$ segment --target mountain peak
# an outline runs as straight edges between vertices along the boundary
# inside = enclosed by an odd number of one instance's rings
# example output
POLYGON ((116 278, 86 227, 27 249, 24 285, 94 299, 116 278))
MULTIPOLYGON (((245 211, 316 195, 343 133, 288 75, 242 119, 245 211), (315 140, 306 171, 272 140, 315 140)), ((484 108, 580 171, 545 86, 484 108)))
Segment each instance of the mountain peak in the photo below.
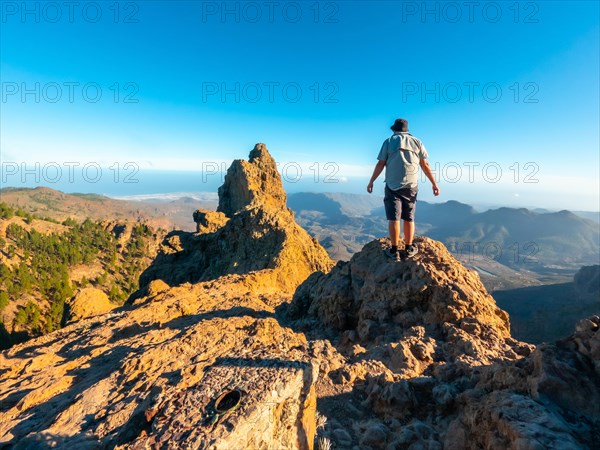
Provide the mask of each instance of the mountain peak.
POLYGON ((255 163, 255 161, 259 163, 263 163, 265 166, 276 167, 275 161, 268 151, 266 145, 263 143, 257 143, 252 150, 249 155, 249 163, 255 163))
POLYGON ((508 314, 498 307, 481 282, 477 273, 466 268, 450 254, 443 244, 428 238, 419 236, 414 241, 420 253, 414 258, 397 263, 389 260, 383 253, 389 241, 381 239, 370 242, 348 262, 340 262, 327 274, 319 273, 308 278, 297 290, 290 306, 291 317, 315 317, 325 328, 332 328, 342 333, 342 340, 350 346, 357 344, 366 348, 368 354, 384 351, 389 363, 387 369, 396 374, 419 376, 426 370, 435 370, 437 362, 477 365, 518 358, 520 354, 529 353, 529 348, 511 338, 508 314), (396 346, 409 348, 415 339, 431 343, 432 353, 421 361, 420 356, 409 352, 398 360, 396 346))
POLYGON ((267 287, 278 292, 291 292, 314 271, 328 271, 334 264, 320 244, 295 222, 293 213, 286 206, 286 196, 275 162, 264 144, 258 143, 250 153, 248 161, 240 159, 233 161, 219 190, 219 208, 215 211, 198 210, 192 214, 197 225, 197 233, 174 232, 167 236, 155 261, 140 277, 140 286, 144 289, 152 280, 160 279, 172 286, 184 283, 213 280, 230 275, 251 276, 267 287))
POLYGON ((277 309, 289 301, 296 287, 314 271, 329 271, 334 264, 322 246, 294 221, 293 213, 285 207, 286 196, 274 161, 263 144, 256 145, 248 161, 234 161, 220 190, 220 211, 196 210, 197 233, 173 231, 165 237, 156 260, 140 275, 140 288, 122 309, 105 314, 97 310, 72 315, 73 321, 60 331, 14 347, 0 357, 0 443, 14 444, 15 448, 68 447, 78 442, 92 448, 213 448, 282 448, 312 450, 315 433, 316 385, 319 363, 312 360, 305 337, 280 324, 277 309), (43 355, 34 349, 42 345, 43 355), (28 378, 27 385, 18 384, 28 378))
POLYGON ((219 199, 218 211, 224 213, 227 217, 231 217, 242 210, 255 207, 260 207, 270 209, 286 209, 286 196, 281 179, 275 161, 268 151, 265 144, 257 143, 249 155, 249 160, 234 160, 228 170, 223 185, 218 189, 219 199))

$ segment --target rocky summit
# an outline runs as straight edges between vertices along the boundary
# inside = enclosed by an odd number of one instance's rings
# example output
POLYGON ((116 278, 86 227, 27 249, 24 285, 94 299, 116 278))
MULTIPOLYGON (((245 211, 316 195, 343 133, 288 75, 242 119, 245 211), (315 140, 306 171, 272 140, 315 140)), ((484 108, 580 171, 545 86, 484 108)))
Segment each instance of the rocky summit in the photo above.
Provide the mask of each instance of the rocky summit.
POLYGON ((249 161, 235 160, 231 165, 219 190, 219 205, 216 212, 199 210, 194 213, 198 233, 174 232, 168 235, 154 263, 142 274, 140 282, 142 286, 157 278, 170 285, 211 280, 226 275, 248 275, 246 281, 275 292, 292 293, 297 285, 315 271, 328 271, 334 264, 320 244, 294 221, 293 212, 286 207, 286 197, 275 162, 263 144, 257 144, 250 154, 249 161))
POLYGON ((95 298, 84 294, 73 304, 67 327, 16 346, 0 354, 0 447, 13 449, 60 448, 279 449, 570 449, 595 448, 600 436, 600 317, 582 320, 572 336, 555 343, 533 346, 511 338, 508 314, 497 307, 475 272, 465 268, 438 242, 421 236, 415 240, 420 254, 409 260, 394 263, 384 256, 385 239, 370 242, 349 261, 334 264, 320 245, 294 222, 276 166, 264 144, 257 144, 247 161, 233 162, 220 189, 218 211, 195 211, 196 233, 173 232, 166 236, 152 265, 140 276, 140 288, 123 307, 108 312, 82 304, 95 298))
POLYGON ((567 449, 594 448, 600 437, 600 409, 596 400, 600 394, 600 318, 596 316, 581 322, 573 336, 558 342, 537 347, 511 338, 508 314, 498 308, 483 286, 477 273, 462 266, 440 242, 418 236, 414 240, 420 252, 416 257, 399 263, 388 261, 383 252, 389 243, 382 239, 368 244, 348 262, 340 262, 328 273, 315 273, 300 285, 287 309, 288 317, 309 336, 326 336, 340 355, 319 379, 332 381, 322 389, 330 394, 319 398, 319 407, 331 416, 332 426, 322 434, 344 443, 343 448, 428 449, 567 449), (334 413, 342 404, 341 399, 346 399, 350 406, 344 415, 334 413))

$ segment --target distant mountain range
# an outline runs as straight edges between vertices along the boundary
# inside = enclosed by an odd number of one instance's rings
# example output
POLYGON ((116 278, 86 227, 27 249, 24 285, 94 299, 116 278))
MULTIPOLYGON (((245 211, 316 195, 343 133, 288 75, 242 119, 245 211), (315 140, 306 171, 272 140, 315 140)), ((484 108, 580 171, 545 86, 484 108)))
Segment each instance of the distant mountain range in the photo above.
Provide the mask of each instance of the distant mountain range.
MULTIPOLYGON (((455 201, 433 204, 419 200, 416 214, 417 234, 425 234, 434 239, 444 242, 454 253, 468 258, 477 256, 494 261, 515 269, 526 269, 545 275, 567 274, 571 275, 583 265, 598 263, 600 251, 600 227, 598 223, 567 211, 541 213, 522 208, 501 208, 480 212, 468 205, 455 201)), ((376 237, 387 235, 387 224, 381 198, 367 195, 296 193, 288 196, 288 205, 295 211, 298 222, 319 238, 335 259, 347 259, 367 242, 376 237)))
MULTIPOLYGON (((471 206, 453 200, 442 203, 418 202, 416 218, 417 232, 443 242, 465 264, 479 267, 483 279, 493 276, 498 263, 504 267, 523 274, 536 273, 544 281, 568 281, 582 265, 597 264, 600 252, 600 224, 583 216, 592 217, 597 213, 537 212, 523 208, 501 208, 478 212, 471 206)), ((203 197, 192 198, 188 196, 165 201, 160 195, 150 201, 125 201, 94 194, 67 194, 45 187, 32 189, 5 188, 0 191, 1 201, 37 214, 61 221, 71 217, 79 221, 89 217, 94 220, 125 220, 145 222, 156 228, 194 230, 193 211, 199 208, 215 210, 216 201, 203 197)), ((334 259, 348 259, 370 240, 387 235, 387 226, 381 196, 338 193, 295 193, 288 195, 288 206, 294 211, 297 222, 320 241, 334 259)), ((521 286, 536 284, 525 281, 521 286)), ((512 287, 501 283, 499 287, 508 288, 512 287)))

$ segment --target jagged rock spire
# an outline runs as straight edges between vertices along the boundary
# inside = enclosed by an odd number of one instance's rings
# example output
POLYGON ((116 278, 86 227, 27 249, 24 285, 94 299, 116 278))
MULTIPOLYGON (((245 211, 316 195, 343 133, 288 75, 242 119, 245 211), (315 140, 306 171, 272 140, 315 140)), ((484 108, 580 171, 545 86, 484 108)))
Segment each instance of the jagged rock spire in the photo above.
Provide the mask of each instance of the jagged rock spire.
POLYGON ((223 185, 218 189, 219 201, 217 211, 222 212, 229 217, 244 209, 255 207, 260 207, 270 209, 286 209, 286 195, 274 160, 263 143, 257 143, 249 155, 249 161, 241 160, 234 160, 227 172, 223 185))
POLYGON ((286 207, 286 196, 276 164, 264 144, 258 143, 250 153, 248 161, 242 159, 233 161, 219 190, 219 206, 217 212, 201 210, 194 212, 194 220, 197 224, 197 235, 181 233, 169 236, 159 255, 148 269, 140 276, 140 287, 144 287, 153 280, 160 279, 172 286, 187 282, 206 281, 233 274, 244 276, 251 273, 266 286, 270 286, 277 291, 290 293, 314 271, 328 271, 334 264, 324 249, 295 222, 292 211, 286 207))

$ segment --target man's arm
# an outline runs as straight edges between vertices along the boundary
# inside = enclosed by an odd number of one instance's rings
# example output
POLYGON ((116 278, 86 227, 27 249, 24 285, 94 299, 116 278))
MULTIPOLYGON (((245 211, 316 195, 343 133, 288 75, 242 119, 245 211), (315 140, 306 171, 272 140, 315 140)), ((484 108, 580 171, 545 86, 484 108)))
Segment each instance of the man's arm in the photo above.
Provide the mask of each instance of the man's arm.
POLYGON ((420 162, 420 166, 423 171, 432 184, 432 188, 434 196, 438 196, 440 191, 430 167, 428 163, 427 159, 421 159, 420 162))
POLYGON ((373 189, 373 184, 375 180, 376 180, 383 170, 386 165, 386 161, 384 160, 379 160, 375 167, 371 178, 369 183, 367 187, 367 192, 372 193, 373 189))

